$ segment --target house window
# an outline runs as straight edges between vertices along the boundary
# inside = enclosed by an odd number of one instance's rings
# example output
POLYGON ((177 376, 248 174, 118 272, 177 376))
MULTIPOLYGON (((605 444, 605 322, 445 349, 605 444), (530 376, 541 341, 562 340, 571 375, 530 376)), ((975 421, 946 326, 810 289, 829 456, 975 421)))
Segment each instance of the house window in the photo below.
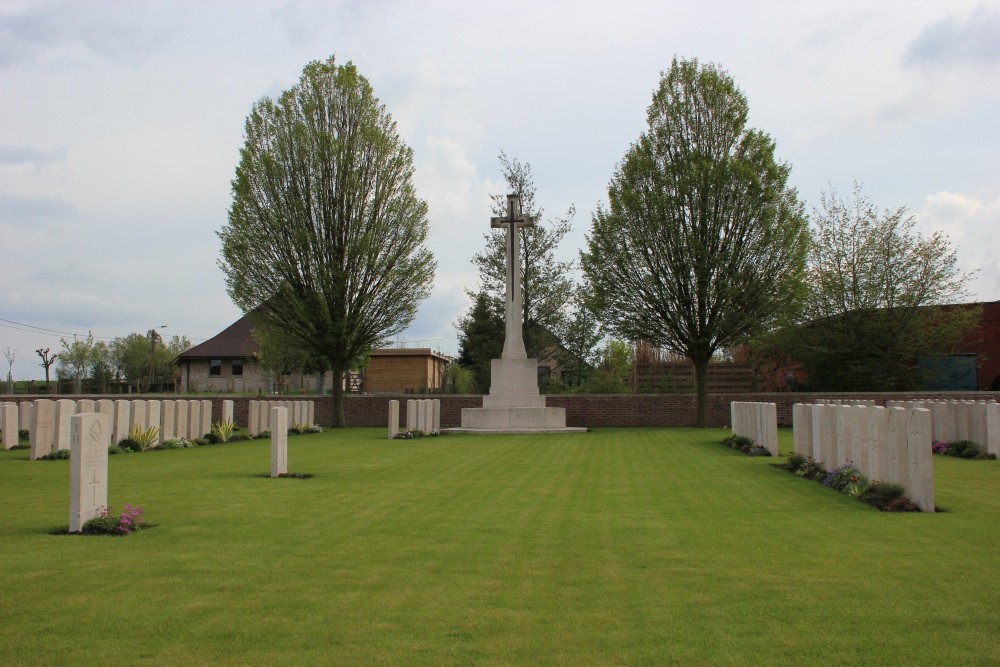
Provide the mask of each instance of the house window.
POLYGON ((232 376, 243 376, 243 360, 232 360, 232 376))
POLYGON ((221 372, 222 364, 221 360, 210 360, 209 365, 209 376, 221 376, 221 372))
POLYGON ((549 383, 551 379, 551 368, 547 366, 537 366, 537 379, 539 386, 544 385, 549 383))

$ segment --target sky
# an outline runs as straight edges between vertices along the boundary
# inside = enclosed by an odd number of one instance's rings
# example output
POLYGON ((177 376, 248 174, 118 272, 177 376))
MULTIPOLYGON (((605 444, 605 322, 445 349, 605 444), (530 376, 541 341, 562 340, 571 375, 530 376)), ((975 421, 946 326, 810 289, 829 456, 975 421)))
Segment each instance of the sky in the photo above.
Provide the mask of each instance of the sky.
POLYGON ((977 272, 969 288, 972 300, 1000 300, 1000 2, 689 2, 436 2, 375 0, 363 2, 0 1, 0 351, 16 351, 13 374, 17 380, 44 378, 35 349, 58 349, 74 334, 111 338, 166 325, 161 334, 208 340, 242 315, 227 296, 217 232, 225 224, 246 116, 255 101, 295 85, 306 63, 335 54, 339 63, 353 62, 372 86, 415 155, 416 192, 429 203, 429 246, 438 261, 434 289, 401 341, 456 354, 454 323, 469 305, 463 290, 478 283, 471 257, 483 247, 491 213, 490 195, 504 193, 499 152, 531 165, 545 222, 576 206, 573 230, 559 248, 559 259, 575 260, 617 164, 646 127, 646 111, 660 76, 675 56, 716 63, 730 73, 749 100, 749 125, 773 136, 778 158, 792 165, 791 183, 810 210, 830 188, 848 196, 856 183, 882 209, 907 208, 921 233, 948 233, 962 271, 977 272))

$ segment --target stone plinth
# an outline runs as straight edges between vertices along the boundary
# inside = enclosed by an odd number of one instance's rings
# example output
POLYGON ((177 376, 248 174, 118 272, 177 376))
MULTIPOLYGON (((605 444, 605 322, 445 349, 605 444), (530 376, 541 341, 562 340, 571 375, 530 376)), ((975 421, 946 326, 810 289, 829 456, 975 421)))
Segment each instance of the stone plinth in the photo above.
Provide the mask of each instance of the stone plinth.
POLYGON ((586 428, 567 428, 565 408, 545 407, 545 397, 538 394, 537 377, 537 361, 533 359, 493 359, 491 365, 491 383, 490 394, 484 397, 484 408, 464 408, 461 412, 461 429, 449 429, 453 432, 469 431, 474 432, 506 433, 582 431, 586 428))

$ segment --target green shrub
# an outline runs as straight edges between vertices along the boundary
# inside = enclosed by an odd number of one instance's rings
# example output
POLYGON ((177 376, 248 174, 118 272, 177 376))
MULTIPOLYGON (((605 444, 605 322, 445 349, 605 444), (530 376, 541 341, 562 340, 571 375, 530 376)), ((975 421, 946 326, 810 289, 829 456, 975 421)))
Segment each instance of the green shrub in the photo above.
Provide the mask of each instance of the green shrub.
POLYGON ((797 475, 809 479, 817 479, 821 477, 825 477, 826 473, 825 469, 822 463, 814 460, 812 457, 808 457, 806 461, 795 473, 797 475))
POLYGON ((969 440, 957 440, 949 443, 948 447, 944 454, 948 456, 971 459, 979 455, 981 450, 978 444, 969 440))
POLYGON ((235 442, 246 441, 250 439, 249 435, 243 434, 236 434, 229 437, 229 442, 235 442))
POLYGON ((29 439, 30 435, 30 434, 29 430, 25 429, 20 429, 18 432, 18 438, 24 440, 25 440, 29 439))
POLYGON ((63 449, 61 450, 56 450, 46 455, 38 457, 39 460, 55 460, 70 459, 70 449, 63 449))
POLYGON ((117 516, 101 516, 88 520, 82 527, 81 532, 89 534, 96 534, 119 535, 124 534, 119 531, 120 521, 117 516))
POLYGON ((287 434, 290 435, 297 435, 301 434, 301 432, 297 427, 293 426, 287 429, 287 434))
POLYGON ((126 437, 119 442, 118 447, 137 452, 142 451, 138 443, 133 440, 129 437, 126 437))
MULTIPOLYGON (((110 455, 131 453, 133 451, 131 449, 126 447, 120 446, 109 446, 108 450, 108 454, 110 455)), ((122 441, 124 444, 125 440, 122 441)))
POLYGON ((723 440, 723 444, 733 449, 746 452, 753 448, 754 443, 749 437, 732 435, 723 440))
POLYGON ((210 444, 209 441, 204 438, 197 438, 193 441, 196 445, 203 446, 207 446, 210 444))
POLYGON ((207 444, 219 444, 224 442, 220 436, 214 432, 212 432, 205 435, 202 439, 206 441, 207 444))
POLYGON ((264 430, 256 437, 259 439, 269 439, 271 436, 271 432, 268 430, 264 430))
POLYGON ((901 484, 889 482, 878 482, 872 485, 871 490, 874 494, 882 498, 893 499, 902 497, 905 493, 905 489, 901 484))
POLYGON ((748 456, 752 456, 756 457, 761 456, 766 457, 770 457, 772 456, 771 452, 767 449, 763 447, 758 446, 754 446, 747 452, 748 456))
POLYGON ((801 454, 793 453, 788 458, 786 462, 786 468, 793 473, 796 472, 806 464, 807 458, 801 454))

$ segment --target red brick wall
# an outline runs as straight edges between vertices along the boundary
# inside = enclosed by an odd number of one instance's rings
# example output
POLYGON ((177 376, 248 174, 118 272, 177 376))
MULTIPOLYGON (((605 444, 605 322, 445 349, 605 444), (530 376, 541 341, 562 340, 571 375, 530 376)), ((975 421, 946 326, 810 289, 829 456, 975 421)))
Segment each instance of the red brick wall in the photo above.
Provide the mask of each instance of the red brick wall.
MULTIPOLYGON (((567 408, 567 426, 604 427, 649 427, 694 426, 696 419, 696 399, 694 395, 667 395, 626 394, 622 395, 546 395, 547 406, 567 408)), ((731 401, 776 402, 779 426, 791 426, 791 410, 794 403, 811 403, 816 398, 845 400, 870 399, 883 406, 887 400, 916 400, 938 398, 965 400, 995 399, 1000 402, 1000 392, 882 393, 780 393, 709 395, 708 420, 710 426, 729 426, 731 401)), ((406 400, 417 398, 439 398, 441 402, 441 423, 443 428, 461 426, 461 408, 482 406, 482 396, 422 395, 346 395, 344 399, 345 415, 348 426, 386 427, 388 422, 388 403, 390 399, 400 400, 400 423, 405 426, 406 400)), ((221 417, 222 401, 228 399, 234 400, 234 415, 238 424, 246 425, 249 401, 258 397, 224 397, 194 396, 199 400, 213 400, 213 422, 221 417)), ((308 397, 316 402, 316 422, 324 427, 332 425, 332 397, 308 397)), ((98 395, 77 396, 59 395, 55 396, 0 396, 0 402, 14 399, 22 402, 39 398, 100 399, 98 395)), ((162 395, 143 396, 129 395, 128 399, 168 399, 162 395)), ((281 399, 300 400, 304 397, 286 396, 281 399)), ((113 399, 125 396, 107 396, 113 399)))

